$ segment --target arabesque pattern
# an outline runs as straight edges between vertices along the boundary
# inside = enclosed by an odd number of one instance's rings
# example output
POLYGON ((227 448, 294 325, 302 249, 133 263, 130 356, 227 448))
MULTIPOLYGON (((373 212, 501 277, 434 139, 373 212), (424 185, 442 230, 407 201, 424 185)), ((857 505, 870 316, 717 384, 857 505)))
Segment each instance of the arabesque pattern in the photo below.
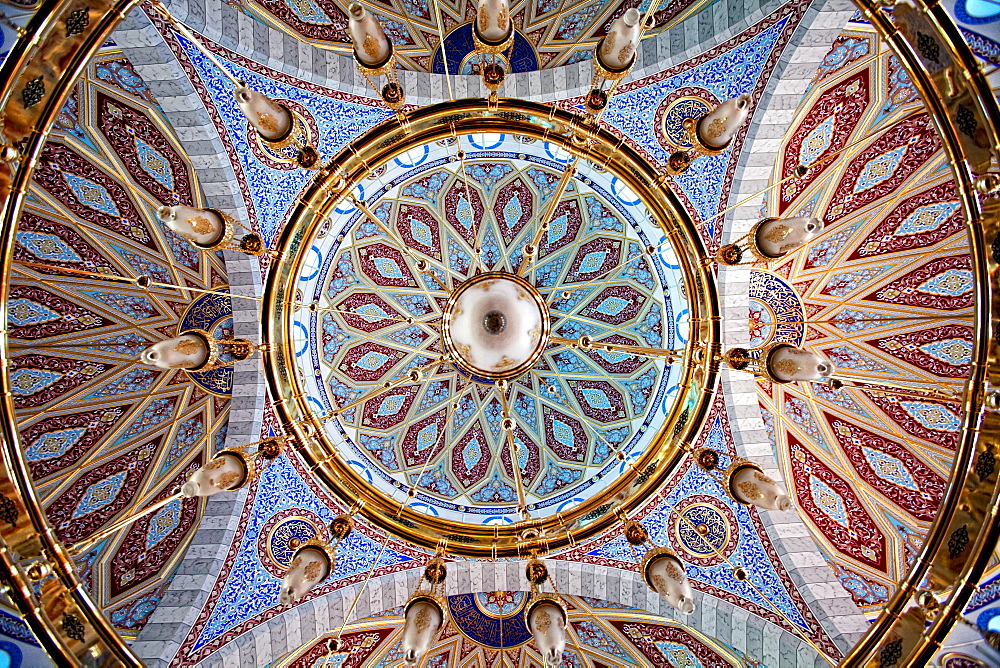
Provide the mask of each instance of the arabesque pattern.
MULTIPOLYGON (((192 169, 163 116, 117 49, 108 47, 90 65, 62 113, 42 155, 17 232, 7 325, 12 351, 10 373, 26 461, 39 496, 59 538, 68 544, 83 540, 111 522, 173 493, 178 484, 224 443, 232 375, 196 384, 187 375, 139 366, 138 355, 145 347, 195 323, 220 335, 233 327, 222 257, 201 253, 157 222, 154 213, 159 204, 196 203, 202 198, 192 169), (160 288, 141 289, 128 281, 141 275, 197 289, 222 289, 222 296, 213 296, 213 318, 200 318, 200 293, 160 288)), ((125 638, 137 635, 158 603, 192 534, 201 509, 197 498, 174 502, 108 538, 80 557, 80 570, 95 599, 125 638)))
MULTIPOLYGON (((858 58, 858 45, 878 43, 870 25, 852 22, 831 50, 818 77, 798 109, 783 147, 786 158, 777 177, 785 176, 799 163, 816 166, 803 181, 790 181, 765 202, 769 214, 823 216, 827 227, 821 236, 791 258, 754 271, 754 284, 789 283, 803 306, 798 320, 805 329, 804 345, 831 358, 842 376, 929 390, 939 395, 887 388, 883 391, 759 382, 761 408, 776 447, 777 458, 800 510, 844 585, 862 609, 876 614, 910 565, 916 548, 934 517, 947 483, 962 410, 947 394, 960 391, 969 370, 974 335, 971 316, 973 290, 964 220, 955 186, 933 130, 897 60, 886 50, 858 58), (854 147, 836 157, 835 152, 848 145, 854 147), (856 86, 852 96, 840 95, 856 86), (859 108, 847 115, 849 104, 859 108)), ((785 298, 765 308, 751 305, 751 320, 759 330, 775 327, 770 314, 784 308, 785 298)), ((800 344, 803 339, 780 335, 775 339, 800 344)))

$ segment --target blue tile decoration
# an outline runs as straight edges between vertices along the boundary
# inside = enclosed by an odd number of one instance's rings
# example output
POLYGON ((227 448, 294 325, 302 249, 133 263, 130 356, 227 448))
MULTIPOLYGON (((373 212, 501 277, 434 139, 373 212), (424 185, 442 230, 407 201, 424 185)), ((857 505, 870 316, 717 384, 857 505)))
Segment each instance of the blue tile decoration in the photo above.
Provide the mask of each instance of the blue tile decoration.
MULTIPOLYGON (((318 498, 286 458, 281 457, 265 470, 260 478, 250 514, 245 523, 245 531, 228 578, 217 599, 213 601, 212 610, 194 646, 195 650, 200 649, 231 629, 278 605, 277 598, 280 581, 261 564, 258 548, 258 543, 263 525, 278 512, 287 509, 304 509, 317 515, 327 524, 341 511, 318 498)), ((357 530, 339 545, 336 568, 328 583, 367 573, 380 550, 381 543, 374 542, 357 530)), ((387 547, 379 563, 380 567, 411 561, 409 557, 387 547)))
MULTIPOLYGON (((633 140, 658 163, 665 165, 669 156, 656 137, 659 129, 654 121, 655 111, 666 98, 680 88, 692 86, 706 90, 720 100, 731 99, 741 94, 753 92, 766 72, 766 64, 789 20, 786 16, 757 35, 712 59, 644 87, 617 93, 612 99, 603 118, 606 123, 633 140)), ((699 158, 693 162, 690 169, 674 180, 694 206, 694 212, 700 220, 708 218, 719 210, 726 173, 732 156, 730 150, 719 156, 699 158)), ((713 230, 720 223, 718 219, 708 226, 713 230)))
MULTIPOLYGON (((238 107, 232 92, 232 84, 205 56, 182 37, 177 38, 201 78, 222 118, 228 138, 234 147, 239 161, 238 167, 254 185, 250 192, 253 207, 261 227, 260 231, 265 241, 271 241, 284 222, 289 210, 305 183, 312 178, 312 173, 305 170, 286 171, 269 167, 255 157, 247 141, 248 122, 238 107)), ((221 58, 232 74, 255 90, 275 99, 290 99, 306 108, 318 125, 320 139, 316 148, 323 158, 330 158, 351 141, 390 116, 390 112, 380 107, 352 103, 316 93, 269 77, 221 58)))

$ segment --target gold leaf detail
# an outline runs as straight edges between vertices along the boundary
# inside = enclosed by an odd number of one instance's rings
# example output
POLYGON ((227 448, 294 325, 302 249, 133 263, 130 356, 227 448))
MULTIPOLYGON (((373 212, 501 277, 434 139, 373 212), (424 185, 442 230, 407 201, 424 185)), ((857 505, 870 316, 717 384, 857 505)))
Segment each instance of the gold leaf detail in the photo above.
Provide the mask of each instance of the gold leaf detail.
POLYGON ((223 489, 228 489, 241 478, 240 474, 234 471, 229 471, 221 476, 218 481, 218 486, 223 489))
POLYGON ((372 36, 366 33, 362 48, 368 57, 372 59, 376 58, 379 52, 378 41, 372 36))
POLYGON ((766 240, 774 243, 778 243, 785 240, 792 231, 792 229, 784 225, 776 225, 769 231, 765 237, 766 240))
POLYGON ((543 610, 536 615, 536 629, 543 634, 547 634, 547 630, 550 628, 552 621, 550 616, 547 611, 543 610))
POLYGON ((415 626, 418 632, 419 633, 424 631, 430 624, 430 615, 428 609, 425 607, 421 607, 414 620, 415 626))
POLYGON ((724 132, 728 118, 724 118, 722 119, 716 119, 711 122, 706 132, 706 136, 711 139, 719 138, 724 132))
POLYGON ((744 481, 737 484, 738 488, 742 491, 745 497, 749 499, 760 499, 765 497, 760 490, 757 485, 752 482, 744 481))
POLYGON ((258 112, 258 122, 263 129, 268 132, 275 132, 278 128, 277 122, 271 114, 264 112, 258 112))
POLYGON ((202 216, 197 216, 188 220, 196 234, 206 234, 212 231, 213 228, 211 222, 206 218, 202 216))
POLYGON ((786 358, 776 361, 773 365, 774 369, 784 375, 790 377, 802 370, 801 367, 791 360, 786 358))
POLYGON ((183 339, 174 347, 174 352, 178 352, 184 355, 193 355, 201 350, 201 345, 198 341, 191 339, 183 339))
POLYGON ((620 50, 618 56, 619 61, 623 63, 627 62, 633 53, 635 48, 633 44, 630 42, 623 46, 620 50))
POLYGON ((310 580, 317 580, 319 576, 321 568, 321 563, 317 561, 313 561, 306 565, 304 571, 305 579, 310 580))

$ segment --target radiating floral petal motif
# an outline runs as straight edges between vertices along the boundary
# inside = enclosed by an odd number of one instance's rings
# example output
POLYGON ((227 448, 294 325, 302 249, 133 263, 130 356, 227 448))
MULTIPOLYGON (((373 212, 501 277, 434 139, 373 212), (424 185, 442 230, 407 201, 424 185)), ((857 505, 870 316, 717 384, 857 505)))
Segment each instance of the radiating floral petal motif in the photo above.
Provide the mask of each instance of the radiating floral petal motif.
POLYGON ((844 554, 882 572, 886 572, 886 539, 857 497, 850 485, 817 458, 800 442, 788 433, 787 439, 795 491, 798 505, 806 514, 811 522, 830 538, 833 546, 844 554))
MULTIPOLYGON (((320 267, 311 299, 329 298, 333 311, 316 314, 316 330, 303 319, 300 332, 316 332, 318 346, 305 342, 299 360, 307 365, 313 350, 323 382, 316 390, 317 401, 329 400, 328 411, 363 398, 363 403, 342 416, 351 441, 350 454, 380 484, 397 488, 417 482, 413 502, 463 520, 481 513, 485 522, 516 516, 516 484, 510 448, 501 425, 505 410, 494 388, 469 381, 448 363, 435 368, 433 362, 442 352, 438 323, 446 295, 437 282, 426 278, 427 271, 437 271, 443 283, 454 286, 466 276, 488 270, 514 271, 521 265, 521 248, 535 237, 539 207, 547 207, 563 171, 553 167, 553 148, 520 136, 478 136, 461 139, 465 168, 448 157, 458 146, 437 145, 416 160, 417 149, 404 156, 410 168, 394 171, 393 162, 380 177, 386 188, 365 200, 392 235, 350 209, 333 227, 344 226, 336 248, 319 247, 338 237, 333 233, 314 243, 320 267), (422 381, 407 381, 408 372, 424 367, 422 381), (500 146, 519 160, 496 161, 500 146), (428 263, 417 271, 417 259, 428 263)), ((514 454, 531 506, 542 509, 568 502, 617 476, 612 456, 616 448, 631 448, 642 437, 635 424, 656 422, 651 410, 664 400, 664 363, 627 352, 553 347, 539 358, 535 371, 514 379, 507 399, 515 422, 514 454)), ((526 275, 550 304, 553 331, 570 339, 587 334, 604 343, 631 346, 675 345, 675 329, 684 325, 664 293, 665 269, 650 263, 644 240, 635 234, 648 216, 590 176, 572 180, 555 207, 548 229, 538 237, 538 258, 526 275)))
POLYGON ((961 325, 946 325, 867 341, 871 346, 936 375, 948 378, 963 378, 968 377, 974 340, 972 327, 961 325))
POLYGON ((919 520, 928 521, 934 519, 947 482, 934 472, 922 461, 902 445, 852 423, 825 413, 825 418, 859 475, 861 480, 870 485, 919 520))

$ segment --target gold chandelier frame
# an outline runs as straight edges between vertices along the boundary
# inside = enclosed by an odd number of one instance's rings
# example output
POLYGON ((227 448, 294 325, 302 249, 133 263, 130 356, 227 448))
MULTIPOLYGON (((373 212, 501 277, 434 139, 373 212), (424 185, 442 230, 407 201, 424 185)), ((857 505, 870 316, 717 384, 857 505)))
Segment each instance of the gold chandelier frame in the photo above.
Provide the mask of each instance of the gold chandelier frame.
MULTIPOLYGON (((964 404, 965 414, 948 490, 913 566, 878 618, 840 664, 853 667, 878 665, 883 657, 895 659, 895 665, 927 665, 966 606, 990 562, 1000 535, 997 452, 1000 447, 1000 410, 985 407, 995 396, 986 385, 1000 386, 1000 348, 990 335, 1000 318, 1000 253, 989 253, 1000 234, 1000 200, 980 197, 975 187, 991 181, 978 179, 967 164, 962 134, 916 49, 890 20, 877 0, 854 0, 874 27, 893 49, 933 117, 957 183, 967 224, 976 292, 975 313, 978 332, 964 404), (920 584, 928 573, 937 596, 918 596, 920 584), (940 606, 928 603, 941 597, 940 606)), ((4 581, 3 590, 16 605, 44 650, 60 665, 142 666, 141 660, 113 628, 83 586, 67 546, 58 541, 33 488, 29 472, 20 456, 21 445, 8 374, 0 374, 0 568, 4 581), (52 574, 39 581, 38 574, 48 569, 52 574)), ((2 143, 22 142, 20 161, 0 164, 0 309, 6 311, 16 227, 29 184, 50 128, 88 62, 138 0, 94 0, 87 10, 88 23, 68 38, 64 26, 79 6, 70 0, 42 0, 0 69, 0 106, 3 110, 2 143)), ((939 0, 911 0, 953 63, 953 80, 965 88, 981 130, 992 147, 1000 146, 1000 110, 979 64, 939 0)), ((312 437, 301 453, 309 458, 326 456, 312 437)), ((582 128, 582 120, 557 110, 559 124, 582 128)), ((0 362, 10 360, 8 338, 0 336, 0 362)), ((305 424, 294 423, 291 430, 305 437, 305 424)), ((510 109, 512 103, 501 99, 498 110, 510 109)), ((718 327, 718 323, 703 322, 701 327, 718 327)), ((640 172, 638 178, 648 179, 648 172, 640 172)))
POLYGON ((707 254, 693 222, 653 168, 619 139, 584 118, 549 105, 503 98, 492 104, 482 98, 443 103, 395 115, 342 150, 306 189, 274 245, 283 260, 272 268, 264 284, 262 321, 263 337, 274 344, 263 362, 271 396, 283 430, 297 443, 297 449, 316 478, 348 505, 360 499, 360 513, 383 530, 414 544, 434 549, 444 540, 450 553, 475 558, 521 557, 532 549, 545 552, 570 546, 616 524, 620 513, 638 508, 669 477, 697 435, 711 405, 717 385, 721 344, 721 311, 713 272, 709 264, 698 261, 707 254), (313 236, 357 184, 382 165, 413 148, 460 135, 475 133, 508 133, 546 141, 617 176, 639 196, 674 248, 687 250, 678 252, 691 315, 678 397, 644 454, 600 495, 564 512, 545 518, 529 518, 507 525, 474 525, 426 515, 375 490, 344 459, 329 438, 320 415, 310 408, 302 382, 295 370, 291 318, 298 271, 313 236), (622 494, 622 505, 607 509, 608 498, 622 494))

